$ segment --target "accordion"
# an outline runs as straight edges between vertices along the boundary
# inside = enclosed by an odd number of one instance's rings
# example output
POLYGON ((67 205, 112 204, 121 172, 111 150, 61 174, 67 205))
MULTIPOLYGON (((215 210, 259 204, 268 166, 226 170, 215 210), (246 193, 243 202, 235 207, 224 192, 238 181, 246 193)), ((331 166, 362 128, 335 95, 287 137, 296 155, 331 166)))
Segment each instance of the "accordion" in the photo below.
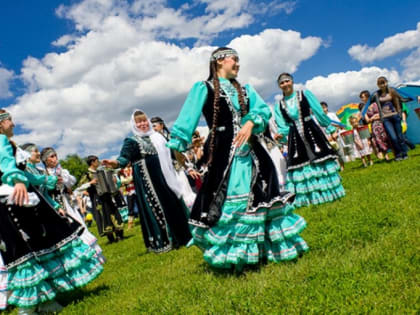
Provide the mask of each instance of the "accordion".
POLYGON ((97 192, 100 196, 106 193, 110 193, 112 194, 118 191, 117 185, 116 184, 114 180, 114 171, 109 169, 102 168, 98 168, 96 172, 95 177, 97 178, 97 182, 96 187, 97 192))

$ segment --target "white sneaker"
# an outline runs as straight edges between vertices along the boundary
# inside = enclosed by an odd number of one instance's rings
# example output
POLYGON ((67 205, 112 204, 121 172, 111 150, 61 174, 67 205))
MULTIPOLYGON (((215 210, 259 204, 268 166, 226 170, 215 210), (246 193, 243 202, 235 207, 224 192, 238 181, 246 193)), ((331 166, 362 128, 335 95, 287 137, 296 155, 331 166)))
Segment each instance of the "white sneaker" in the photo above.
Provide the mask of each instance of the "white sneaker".
POLYGON ((38 312, 43 313, 59 313, 63 308, 58 302, 54 301, 49 301, 38 306, 38 312))

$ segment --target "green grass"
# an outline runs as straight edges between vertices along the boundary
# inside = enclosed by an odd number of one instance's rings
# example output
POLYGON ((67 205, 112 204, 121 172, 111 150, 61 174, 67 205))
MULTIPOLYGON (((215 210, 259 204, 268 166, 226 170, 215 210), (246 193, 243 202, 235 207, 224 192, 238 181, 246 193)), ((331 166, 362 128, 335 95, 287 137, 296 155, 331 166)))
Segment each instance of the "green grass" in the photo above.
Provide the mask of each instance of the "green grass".
POLYGON ((346 164, 346 168, 342 175, 347 195, 342 199, 333 203, 302 208, 295 211, 306 219, 308 226, 302 235, 310 247, 310 251, 298 260, 279 264, 269 264, 247 270, 241 274, 216 271, 208 267, 197 248, 183 248, 159 255, 146 252, 138 226, 125 234, 129 237, 121 243, 107 244, 105 239, 101 239, 100 243, 108 260, 103 273, 98 279, 84 288, 57 298, 65 307, 63 314, 250 314, 340 313, 413 314, 420 312, 419 266, 420 181, 420 148, 409 152, 410 159, 400 162, 379 162, 365 170, 359 161, 346 164))

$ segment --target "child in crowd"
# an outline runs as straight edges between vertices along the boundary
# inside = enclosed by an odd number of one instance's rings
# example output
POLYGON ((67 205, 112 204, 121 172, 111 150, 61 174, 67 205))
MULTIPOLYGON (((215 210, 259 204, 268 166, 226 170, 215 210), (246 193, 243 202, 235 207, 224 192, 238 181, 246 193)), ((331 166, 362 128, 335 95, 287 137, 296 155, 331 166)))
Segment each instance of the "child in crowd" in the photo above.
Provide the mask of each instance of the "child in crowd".
POLYGON ((367 138, 362 138, 359 133, 358 126, 359 128, 359 121, 358 117, 354 116, 350 116, 350 124, 351 124, 353 128, 354 142, 354 151, 358 157, 359 155, 361 159, 364 167, 367 167, 369 162, 369 165, 373 165, 373 160, 371 159, 372 149, 367 138))

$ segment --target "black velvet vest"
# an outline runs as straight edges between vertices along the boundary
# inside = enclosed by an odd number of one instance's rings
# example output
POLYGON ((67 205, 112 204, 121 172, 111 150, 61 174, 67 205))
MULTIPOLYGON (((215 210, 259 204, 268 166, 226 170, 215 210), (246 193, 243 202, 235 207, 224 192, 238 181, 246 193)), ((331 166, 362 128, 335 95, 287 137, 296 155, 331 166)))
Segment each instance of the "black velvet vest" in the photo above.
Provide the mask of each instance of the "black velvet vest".
POLYGON ((279 107, 282 114, 287 124, 290 126, 288 138, 288 151, 287 162, 288 170, 295 169, 311 163, 321 162, 328 159, 337 157, 337 156, 334 150, 330 145, 327 139, 318 124, 314 120, 311 115, 309 103, 303 92, 297 90, 297 95, 299 103, 299 119, 301 127, 288 115, 284 99, 280 102, 279 107))
MULTIPOLYGON (((230 107, 228 97, 220 88, 219 110, 217 126, 214 125, 213 118, 213 112, 214 90, 211 83, 206 82, 208 93, 207 99, 202 111, 208 125, 210 129, 216 128, 215 143, 212 161, 203 179, 203 183, 192 209, 190 217, 190 224, 197 226, 206 227, 212 226, 216 224, 221 215, 221 210, 226 198, 231 163, 233 159, 232 144, 237 124, 241 117, 236 111, 230 107)), ((270 157, 261 144, 257 141, 257 137, 252 135, 249 141, 252 151, 254 164, 253 171, 253 181, 250 194, 248 208, 249 211, 255 211, 261 206, 270 207, 274 200, 285 202, 294 196, 289 193, 280 193, 278 181, 274 165, 270 157)), ((204 154, 199 164, 204 164, 208 161, 209 155, 210 136, 209 135, 204 146, 204 154)), ((249 109, 249 100, 244 90, 244 96, 249 109)))

